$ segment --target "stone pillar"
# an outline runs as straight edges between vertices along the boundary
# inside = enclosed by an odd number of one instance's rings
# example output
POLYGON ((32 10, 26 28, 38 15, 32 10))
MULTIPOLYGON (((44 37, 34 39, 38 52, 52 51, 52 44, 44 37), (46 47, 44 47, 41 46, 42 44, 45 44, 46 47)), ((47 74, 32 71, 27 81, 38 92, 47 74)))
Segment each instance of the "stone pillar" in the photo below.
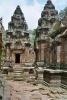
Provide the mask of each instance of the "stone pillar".
POLYGON ((52 63, 50 67, 53 69, 58 69, 56 68, 57 58, 57 45, 54 43, 52 47, 52 52, 51 50, 52 55, 51 53, 52 59, 51 58, 52 62, 52 63))
POLYGON ((61 46, 57 46, 57 62, 60 63, 62 62, 62 53, 61 55, 62 51, 62 46, 60 45, 61 46))
POLYGON ((12 62, 15 63, 15 55, 16 54, 12 53, 12 62))
POLYGON ((0 70, 1 68, 1 56, 2 44, 2 32, 0 32, 0 70))
POLYGON ((1 68, 1 49, 0 51, 0 70, 1 68))
POLYGON ((50 64, 52 64, 52 51, 50 51, 50 64))
POLYGON ((6 48, 6 60, 9 61, 10 59, 10 50, 8 45, 6 48))
POLYGON ((26 51, 24 51, 26 50, 22 51, 22 63, 25 62, 26 58, 26 51))
POLYGON ((30 60, 29 56, 30 58, 29 53, 29 46, 27 49, 27 54, 28 61, 29 63, 29 58, 30 60))
POLYGON ((23 59, 22 58, 22 54, 20 54, 20 64, 21 64, 23 59))
POLYGON ((62 43, 62 62, 65 63, 65 44, 63 40, 62 43))
POLYGON ((65 53, 65 64, 67 64, 67 41, 65 41, 65 49, 64 47, 65 51, 64 49, 65 53))
POLYGON ((44 43, 42 43, 41 46, 41 61, 44 61, 44 43))
POLYGON ((10 51, 10 61, 12 61, 12 51, 10 51))
POLYGON ((57 44, 54 48, 54 63, 58 62, 57 61, 57 44))
POLYGON ((39 59, 39 63, 41 60, 41 44, 39 44, 39 53, 38 51, 39 55, 38 53, 39 59))
POLYGON ((28 63, 29 59, 29 48, 27 46, 26 48, 25 55, 26 53, 25 59, 28 63))
POLYGON ((66 89, 67 89, 67 39, 66 41, 64 40, 63 39, 62 46, 62 68, 63 72, 62 70, 61 81, 62 85, 61 86, 66 89))
POLYGON ((50 64, 50 52, 48 50, 47 55, 47 64, 50 64))
POLYGON ((36 50, 35 54, 36 56, 35 57, 35 61, 38 62, 39 58, 39 54, 38 56, 39 52, 39 50, 36 50))
POLYGON ((46 65, 46 48, 44 46, 44 62, 46 65))
POLYGON ((52 52, 52 63, 55 64, 56 64, 57 60, 57 46, 54 42, 52 52))

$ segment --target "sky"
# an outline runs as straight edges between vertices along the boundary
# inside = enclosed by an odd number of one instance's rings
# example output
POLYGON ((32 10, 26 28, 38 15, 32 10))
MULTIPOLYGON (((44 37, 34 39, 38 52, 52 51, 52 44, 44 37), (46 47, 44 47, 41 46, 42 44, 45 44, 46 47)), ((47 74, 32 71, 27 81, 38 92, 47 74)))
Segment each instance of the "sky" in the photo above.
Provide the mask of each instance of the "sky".
MULTIPOLYGON (((12 21, 11 20, 11 16, 13 15, 15 8, 16 10, 17 5, 20 5, 21 8, 23 13, 24 13, 25 18, 28 25, 28 28, 31 29, 35 29, 36 28, 38 24, 38 20, 41 16, 41 12, 42 12, 45 5, 47 1, 48 0, 0 0, 0 17, 4 18, 3 19, 3 25, 5 29, 8 29, 8 22, 12 21)), ((58 10, 59 11, 64 9, 67 5, 67 0, 52 0, 52 1, 55 6, 56 10, 58 10)))

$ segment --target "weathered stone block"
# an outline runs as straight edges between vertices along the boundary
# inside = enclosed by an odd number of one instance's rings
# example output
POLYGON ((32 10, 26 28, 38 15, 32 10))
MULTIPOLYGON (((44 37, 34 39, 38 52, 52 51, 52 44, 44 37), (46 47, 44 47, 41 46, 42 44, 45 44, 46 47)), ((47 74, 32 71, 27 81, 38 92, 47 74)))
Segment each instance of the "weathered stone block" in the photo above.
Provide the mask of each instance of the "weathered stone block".
POLYGON ((43 76, 44 80, 48 86, 53 86, 51 87, 55 86, 53 87, 61 86, 61 75, 62 71, 60 70, 53 70, 49 69, 51 70, 47 69, 44 69, 44 71, 43 76))
POLYGON ((62 85, 61 86, 66 89, 67 89, 67 71, 62 71, 61 78, 61 83, 62 85))

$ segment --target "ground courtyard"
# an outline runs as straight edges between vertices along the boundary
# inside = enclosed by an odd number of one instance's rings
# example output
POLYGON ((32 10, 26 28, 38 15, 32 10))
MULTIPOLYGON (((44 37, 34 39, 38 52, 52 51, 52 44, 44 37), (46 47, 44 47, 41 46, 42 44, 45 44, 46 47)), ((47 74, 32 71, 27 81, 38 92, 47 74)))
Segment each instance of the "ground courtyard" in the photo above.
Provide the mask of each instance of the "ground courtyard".
POLYGON ((29 79, 24 81, 19 81, 7 80, 6 76, 4 79, 4 88, 3 90, 1 86, 2 91, 1 90, 0 93, 1 91, 3 95, 3 100, 67 100, 67 90, 63 89, 59 87, 60 88, 52 87, 48 87, 42 84, 38 83, 35 81, 29 79))

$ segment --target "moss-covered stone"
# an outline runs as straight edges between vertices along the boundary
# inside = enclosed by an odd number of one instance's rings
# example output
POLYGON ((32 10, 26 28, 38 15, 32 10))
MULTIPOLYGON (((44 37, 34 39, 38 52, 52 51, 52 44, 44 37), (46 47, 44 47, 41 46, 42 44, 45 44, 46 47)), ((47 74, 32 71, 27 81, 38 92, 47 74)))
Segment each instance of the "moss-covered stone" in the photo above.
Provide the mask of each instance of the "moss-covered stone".
POLYGON ((52 34, 56 32, 60 27, 60 22, 56 23, 53 27, 51 32, 52 34))

